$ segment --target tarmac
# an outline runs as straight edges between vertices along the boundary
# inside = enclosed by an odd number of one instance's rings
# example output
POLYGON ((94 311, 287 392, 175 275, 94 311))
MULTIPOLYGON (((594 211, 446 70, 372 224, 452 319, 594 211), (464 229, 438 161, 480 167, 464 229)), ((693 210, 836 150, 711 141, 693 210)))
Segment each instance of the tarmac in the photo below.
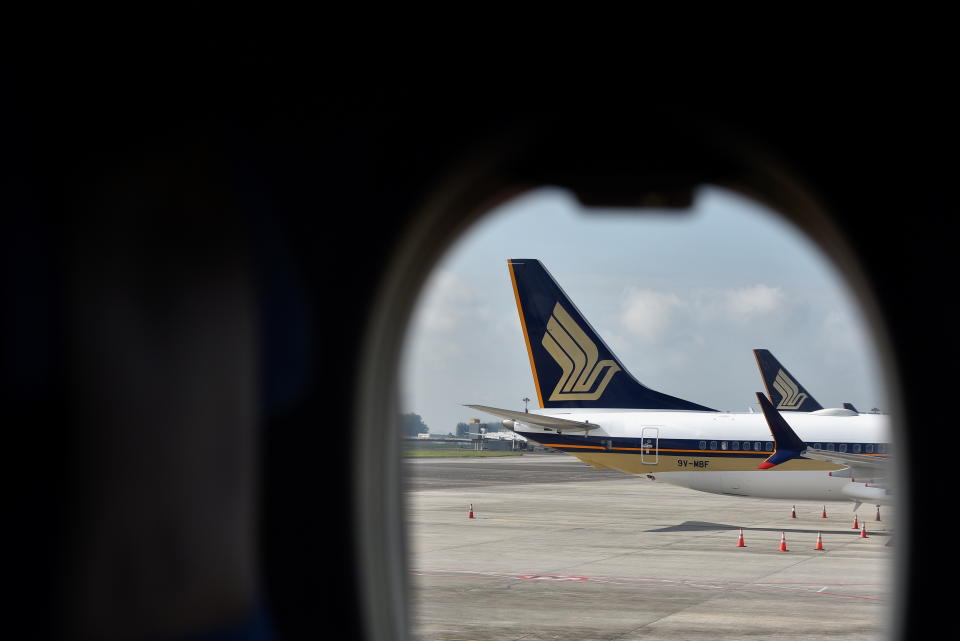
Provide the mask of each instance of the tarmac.
POLYGON ((409 567, 410 627, 414 639, 425 641, 535 641, 751 639, 884 639, 893 602, 893 509, 885 505, 877 522, 875 506, 863 505, 857 516, 866 527, 867 539, 853 528, 853 503, 826 503, 827 519, 821 518, 824 505, 707 494, 609 470, 595 470, 567 454, 528 454, 521 457, 461 459, 405 459, 405 489, 409 567), (736 547, 741 527, 746 547, 736 547), (782 532, 789 551, 779 551, 782 532), (820 532, 824 551, 814 550, 820 532))

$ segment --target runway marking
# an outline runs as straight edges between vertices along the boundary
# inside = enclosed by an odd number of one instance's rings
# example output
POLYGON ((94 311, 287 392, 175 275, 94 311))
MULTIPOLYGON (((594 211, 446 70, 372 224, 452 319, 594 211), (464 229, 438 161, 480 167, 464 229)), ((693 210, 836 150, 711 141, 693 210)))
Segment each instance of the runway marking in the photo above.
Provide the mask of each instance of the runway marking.
POLYGON ((666 586, 700 590, 745 591, 816 595, 881 602, 886 602, 885 598, 856 594, 836 592, 828 592, 828 588, 886 588, 884 584, 858 583, 842 583, 828 585, 794 582, 737 581, 693 579, 673 579, 654 577, 614 577, 531 573, 519 574, 508 572, 440 569, 421 569, 412 571, 413 575, 435 577, 472 576, 508 580, 536 580, 540 581, 590 583, 634 587, 647 587, 666 586))

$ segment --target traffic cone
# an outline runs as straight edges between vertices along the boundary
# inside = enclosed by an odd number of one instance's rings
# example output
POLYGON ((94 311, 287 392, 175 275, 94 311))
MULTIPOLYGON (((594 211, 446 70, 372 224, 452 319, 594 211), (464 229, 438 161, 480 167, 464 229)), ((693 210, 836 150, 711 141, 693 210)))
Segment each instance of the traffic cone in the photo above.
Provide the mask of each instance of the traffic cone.
POLYGON ((881 521, 880 510, 880 508, 878 504, 876 514, 875 521, 881 521))
POLYGON ((742 528, 741 528, 739 532, 739 534, 737 543, 737 547, 746 547, 744 540, 742 528))
POLYGON ((851 528, 852 529, 859 529, 859 526, 860 528, 858 521, 856 513, 855 515, 855 519, 851 528))
POLYGON ((865 527, 865 523, 861 525, 861 528, 859 538, 868 538, 865 527))
POLYGON ((784 533, 782 531, 781 534, 781 538, 779 546, 779 551, 783 552, 787 552, 788 551, 784 533))
POLYGON ((825 508, 825 506, 824 504, 822 513, 821 518, 828 518, 827 515, 825 508))
POLYGON ((791 518, 795 519, 797 518, 795 508, 795 506, 792 507, 791 518))
POLYGON ((821 533, 819 531, 818 534, 815 548, 813 549, 816 551, 824 551, 825 549, 823 546, 821 533))
POLYGON ((473 506, 471 503, 470 506, 468 516, 469 519, 473 519, 475 518, 474 513, 473 506))

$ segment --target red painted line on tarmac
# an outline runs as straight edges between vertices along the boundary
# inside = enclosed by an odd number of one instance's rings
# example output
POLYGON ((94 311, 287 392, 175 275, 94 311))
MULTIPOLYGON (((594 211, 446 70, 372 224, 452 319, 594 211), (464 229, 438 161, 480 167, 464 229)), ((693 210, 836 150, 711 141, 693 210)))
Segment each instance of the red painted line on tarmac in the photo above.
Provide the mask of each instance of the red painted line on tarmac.
POLYGON ((883 602, 885 598, 837 592, 820 591, 827 587, 871 587, 886 588, 886 584, 856 583, 848 583, 840 584, 819 582, 813 583, 791 582, 763 582, 729 581, 709 579, 671 579, 652 577, 615 577, 529 573, 521 574, 510 572, 432 569, 412 570, 414 575, 438 577, 470 576, 508 580, 535 580, 551 582, 570 582, 595 583, 639 587, 661 587, 666 586, 702 590, 715 590, 748 592, 765 591, 772 593, 801 594, 883 602))

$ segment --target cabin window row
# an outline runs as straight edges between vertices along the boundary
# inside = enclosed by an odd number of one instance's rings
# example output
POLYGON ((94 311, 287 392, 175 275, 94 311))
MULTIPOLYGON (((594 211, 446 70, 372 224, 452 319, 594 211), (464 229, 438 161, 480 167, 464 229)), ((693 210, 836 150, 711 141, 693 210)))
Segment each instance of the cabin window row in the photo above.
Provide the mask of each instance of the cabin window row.
MULTIPOLYGON (((833 443, 822 443, 818 442, 812 444, 812 448, 843 453, 864 454, 887 454, 887 444, 833 443)), ((699 449, 704 450, 761 451, 772 452, 774 446, 773 442, 708 441, 702 440, 699 444, 699 449)))
POLYGON ((864 444, 855 443, 851 444, 845 443, 826 443, 814 442, 811 446, 816 449, 822 449, 828 451, 834 451, 842 453, 865 454, 888 454, 887 444, 882 443, 878 444, 874 444, 870 443, 864 444))
POLYGON ((774 447, 774 442, 759 442, 721 441, 699 441, 699 449, 704 450, 708 449, 725 451, 729 450, 736 451, 748 450, 772 452, 774 447))

